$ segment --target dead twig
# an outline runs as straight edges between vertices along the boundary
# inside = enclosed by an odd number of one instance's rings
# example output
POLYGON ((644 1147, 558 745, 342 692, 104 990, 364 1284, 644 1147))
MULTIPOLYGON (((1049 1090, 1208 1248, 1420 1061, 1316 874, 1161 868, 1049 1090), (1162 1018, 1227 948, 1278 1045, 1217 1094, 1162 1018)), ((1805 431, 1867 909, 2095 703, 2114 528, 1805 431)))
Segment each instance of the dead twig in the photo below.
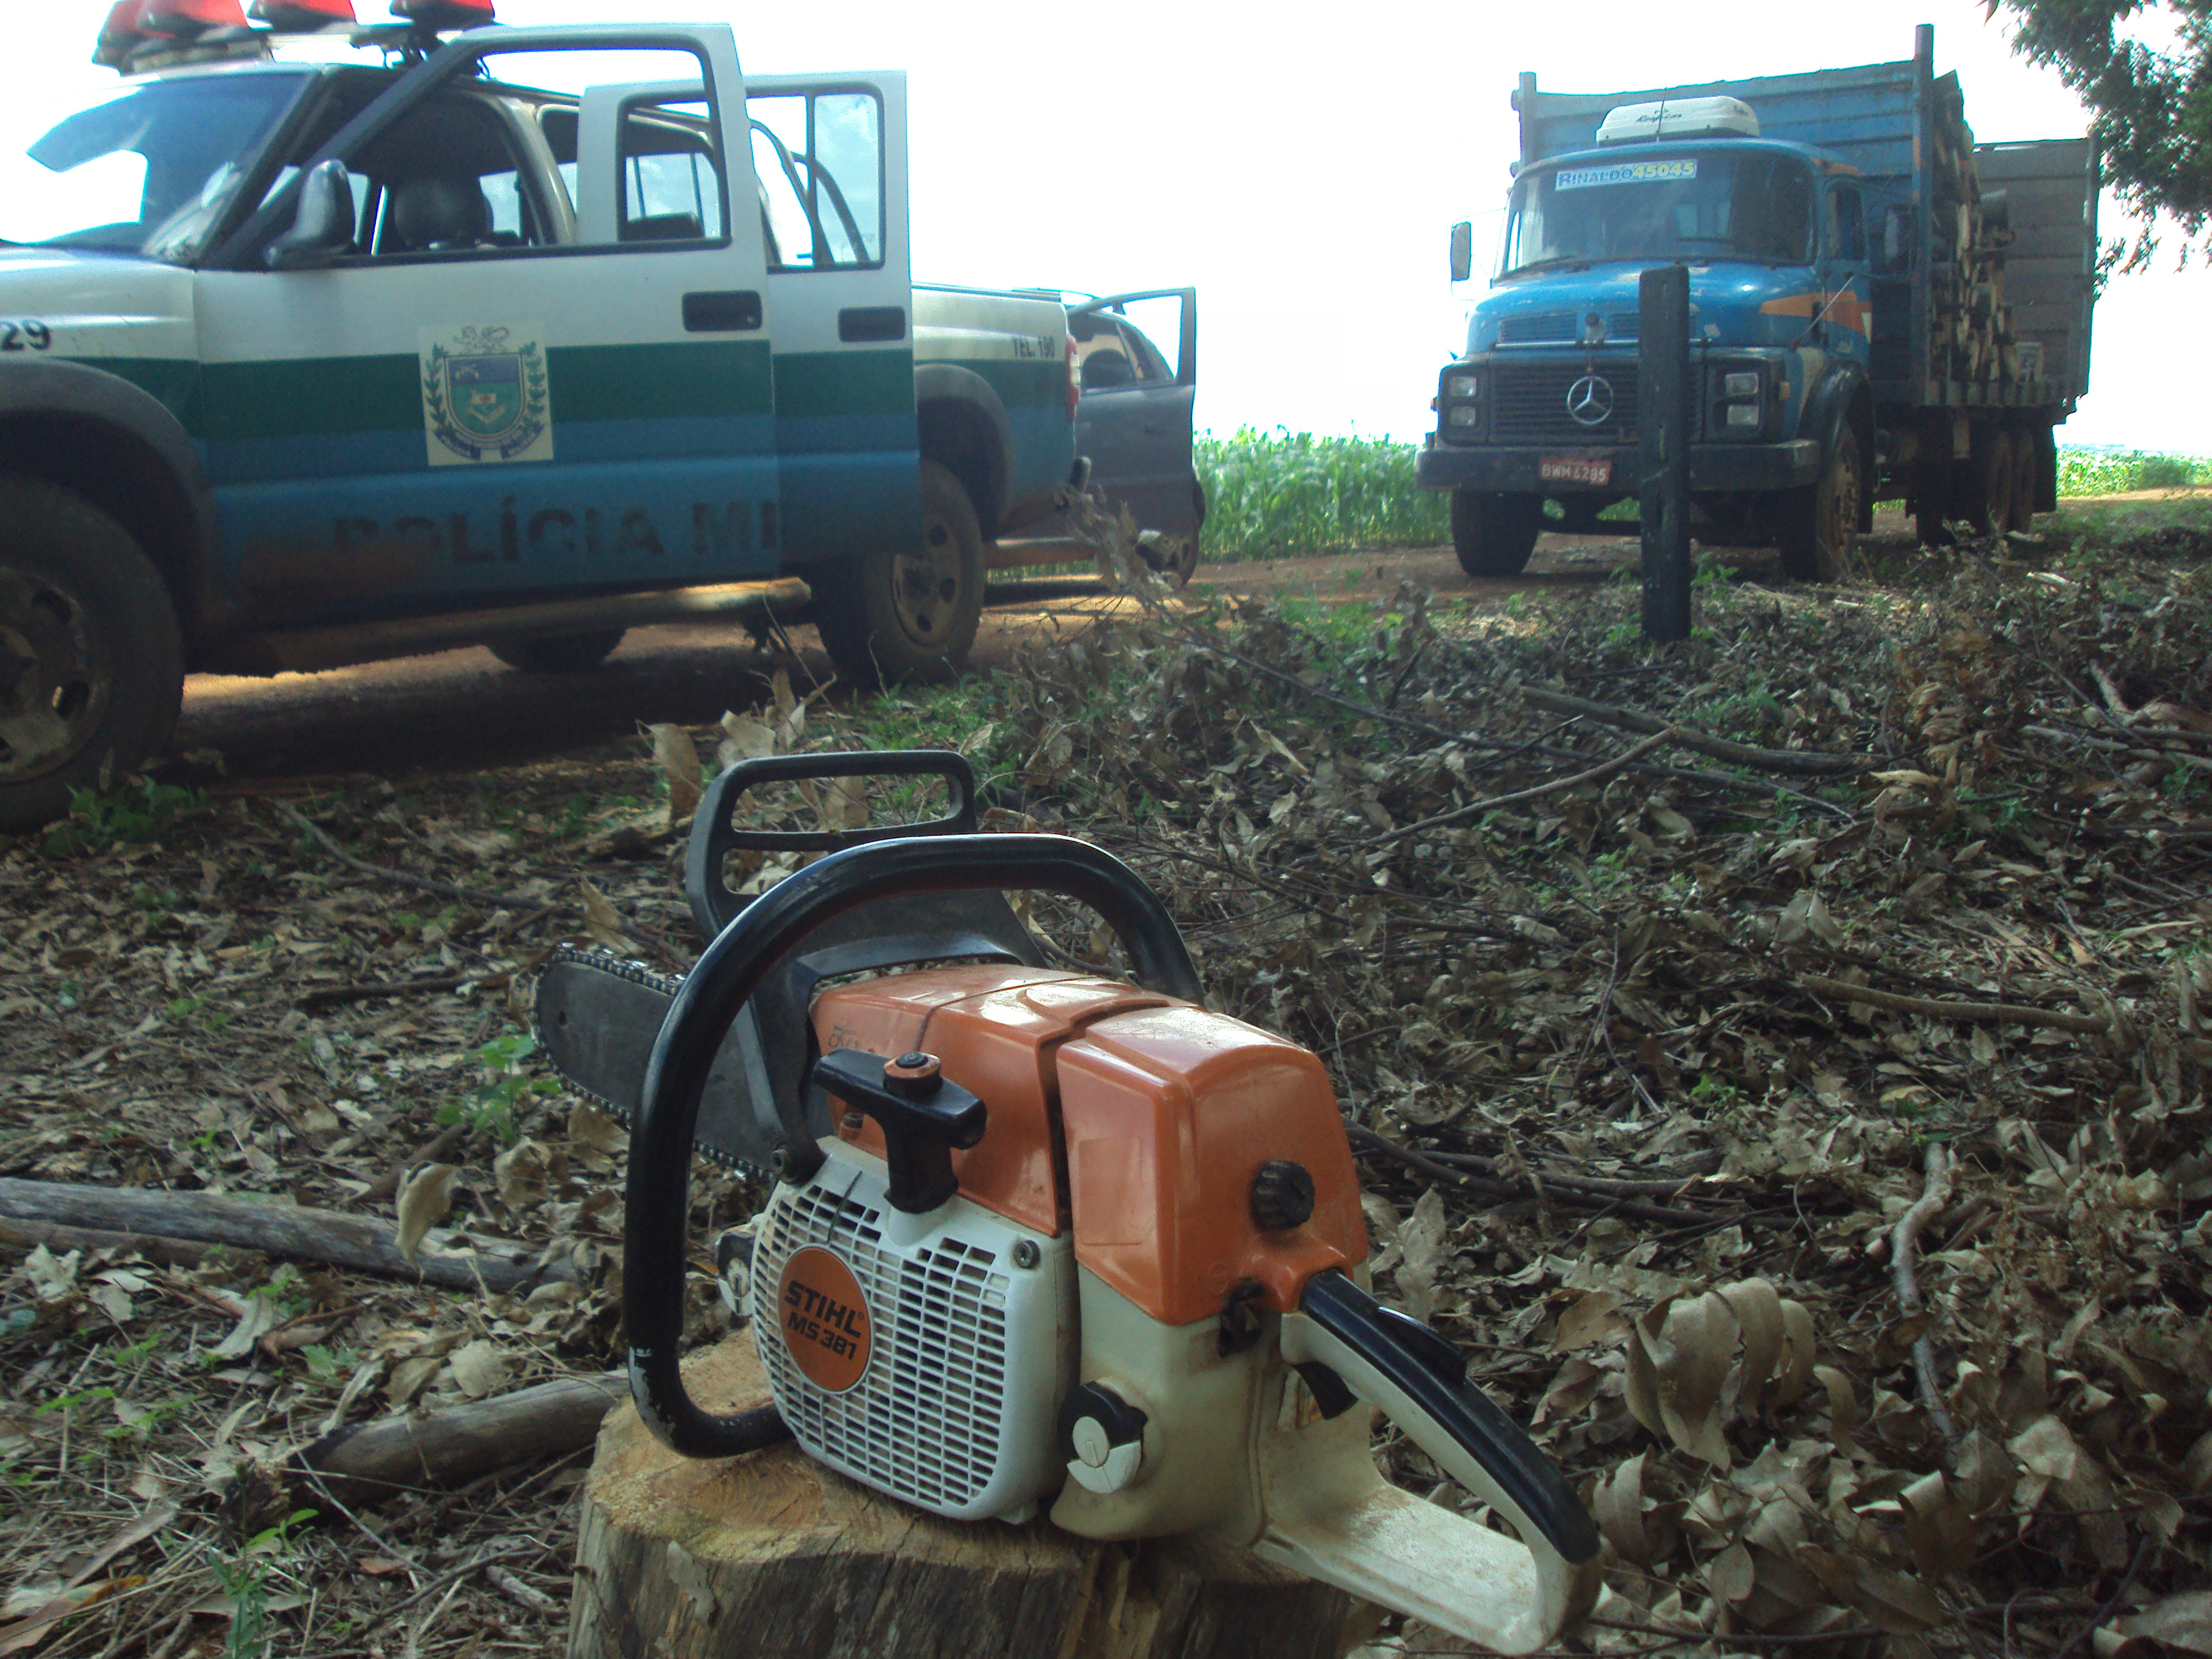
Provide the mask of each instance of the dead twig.
POLYGON ((450 975, 411 980, 392 981, 325 988, 307 992, 298 999, 296 1006, 305 1012, 325 1006, 383 998, 449 992, 475 981, 495 989, 507 980, 507 975, 500 974, 485 976, 450 975))
POLYGON ((291 807, 273 800, 270 804, 276 813, 311 836, 329 854, 348 867, 374 878, 410 887, 459 902, 508 908, 533 906, 542 901, 531 896, 490 892, 453 884, 362 860, 345 850, 328 832, 291 807))
POLYGON ((2053 1659, 2064 1659, 2094 1635, 2094 1632, 2111 1617, 2128 1595, 2156 1539, 2156 1533, 2147 1531, 2139 1541, 2133 1557, 2115 1590, 2057 1651, 2053 1659))
POLYGON ((1670 726, 1621 755, 1576 775, 1524 790, 1472 803, 1372 837, 1360 845, 1370 848, 1390 844, 1421 831, 1459 822, 1490 811, 1564 792, 1606 779, 1628 769, 1644 756, 1679 739, 1675 728, 1670 726))
POLYGON ((2087 1035, 2110 1034, 2112 1022, 2096 1017, 2033 1006, 1996 1003, 1941 1000, 1888 992, 1810 975, 1798 976, 1797 986, 1814 994, 1958 1023, 2005 1023, 2045 1026, 2087 1035))
POLYGON ((1742 744, 1675 726, 1650 714, 1589 701, 1543 688, 1523 685, 1520 693, 1526 701, 1552 712, 1573 714, 1634 732, 1671 733, 1674 744, 1740 766, 1803 775, 1831 775, 1862 770, 1876 758, 1868 754, 1848 755, 1806 750, 1775 750, 1742 744))
MULTIPOLYGON (((1382 1153, 1435 1179, 1449 1182, 1478 1193, 1493 1203, 1542 1199, 1533 1181, 1490 1179, 1453 1168, 1417 1151, 1397 1145, 1366 1127, 1349 1122, 1345 1126, 1355 1148, 1382 1153)), ((1562 1208, 1607 1211, 1615 1215, 1668 1227, 1705 1227, 1753 1218, 1652 1204, 1632 1200, 1553 1188, 1549 1194, 1550 1200, 1562 1208)))
MULTIPOLYGON (((1917 1279, 1915 1264, 1919 1232, 1948 1205, 1951 1187, 1951 1164, 1947 1149, 1941 1141, 1931 1141, 1925 1151, 1923 1194, 1899 1219, 1892 1232, 1892 1278, 1902 1313, 1908 1320, 1922 1314, 1924 1306, 1917 1279)), ((1946 1444, 1946 1463, 1954 1462, 1960 1436, 1949 1413, 1936 1375, 1933 1338, 1924 1328, 1914 1342, 1912 1350, 1919 1397, 1946 1444)))

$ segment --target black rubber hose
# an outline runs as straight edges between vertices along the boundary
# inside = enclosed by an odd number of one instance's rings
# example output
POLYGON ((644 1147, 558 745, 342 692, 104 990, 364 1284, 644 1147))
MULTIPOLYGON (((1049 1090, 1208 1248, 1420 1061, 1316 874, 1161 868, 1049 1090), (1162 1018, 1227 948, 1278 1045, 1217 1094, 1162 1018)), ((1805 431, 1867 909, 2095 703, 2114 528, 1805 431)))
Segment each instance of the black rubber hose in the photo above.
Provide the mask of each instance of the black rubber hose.
POLYGON ((771 1408, 726 1418, 702 1410, 684 1391, 678 1365, 684 1318, 689 1182, 695 1124, 706 1080, 725 1034, 769 969, 821 925, 860 905, 907 893, 986 890, 1046 890, 1089 904, 1116 931, 1146 986, 1192 1002, 1203 1001, 1203 988, 1175 922, 1156 894, 1127 866, 1102 849, 1065 836, 979 835, 915 837, 867 844, 827 856, 753 900, 708 945, 672 1000, 651 1052, 631 1141, 626 1193, 623 1308, 633 1395, 646 1423, 665 1443, 687 1456, 722 1457, 755 1449, 787 1432, 771 1408))
POLYGON ((1449 1375, 1401 1342, 1389 1328, 1388 1311, 1340 1271, 1315 1273, 1301 1295, 1300 1310, 1382 1372, 1477 1461, 1565 1560, 1578 1565, 1595 1556, 1601 1542, 1595 1527, 1577 1495, 1553 1463, 1486 1394, 1449 1375))

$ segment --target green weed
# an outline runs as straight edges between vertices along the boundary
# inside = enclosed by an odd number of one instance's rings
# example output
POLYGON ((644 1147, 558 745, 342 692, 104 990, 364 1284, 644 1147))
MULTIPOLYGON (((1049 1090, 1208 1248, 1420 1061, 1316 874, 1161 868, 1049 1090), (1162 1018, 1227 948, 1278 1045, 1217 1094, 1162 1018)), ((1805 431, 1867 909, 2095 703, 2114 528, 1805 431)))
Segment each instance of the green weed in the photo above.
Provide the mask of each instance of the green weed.
POLYGON ((223 1592, 231 1602, 233 1613, 224 1659, 264 1659, 270 1647, 268 1581, 276 1560, 289 1549, 293 1533, 316 1517, 317 1510, 302 1509, 246 1540, 234 1558, 217 1564, 215 1571, 223 1592))
POLYGON ((559 1085, 550 1079, 526 1075, 522 1063, 537 1048, 537 1037, 528 1033, 516 1033, 493 1039, 477 1050, 475 1058, 484 1079, 441 1107, 436 1119, 442 1127, 465 1123, 473 1133, 491 1133, 504 1144, 512 1144, 520 1138, 520 1128, 515 1120, 516 1108, 532 1097, 558 1092, 559 1085))
POLYGON ((71 790, 69 817, 47 837, 46 850, 51 856, 66 857, 128 845, 148 845, 155 842, 180 818, 207 810, 209 801, 204 791, 160 783, 149 778, 140 778, 135 790, 127 786, 106 794, 92 789, 71 790))

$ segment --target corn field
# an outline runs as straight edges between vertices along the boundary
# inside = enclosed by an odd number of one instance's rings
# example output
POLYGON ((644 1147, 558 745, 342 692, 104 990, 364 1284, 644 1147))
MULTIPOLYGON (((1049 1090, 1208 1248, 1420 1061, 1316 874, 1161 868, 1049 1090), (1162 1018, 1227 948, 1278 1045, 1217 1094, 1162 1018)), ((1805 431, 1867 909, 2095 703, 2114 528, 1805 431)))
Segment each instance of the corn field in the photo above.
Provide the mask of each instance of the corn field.
MULTIPOLYGON (((1349 549, 1440 545, 1449 541, 1448 501, 1442 493, 1417 489, 1413 478, 1416 446, 1394 441, 1243 428, 1227 438, 1202 434, 1195 442, 1195 465, 1208 497, 1200 555, 1214 562, 1294 556, 1349 549)), ((2062 449, 2059 458, 2059 494, 2069 497, 2212 483, 2212 458, 2062 449)))

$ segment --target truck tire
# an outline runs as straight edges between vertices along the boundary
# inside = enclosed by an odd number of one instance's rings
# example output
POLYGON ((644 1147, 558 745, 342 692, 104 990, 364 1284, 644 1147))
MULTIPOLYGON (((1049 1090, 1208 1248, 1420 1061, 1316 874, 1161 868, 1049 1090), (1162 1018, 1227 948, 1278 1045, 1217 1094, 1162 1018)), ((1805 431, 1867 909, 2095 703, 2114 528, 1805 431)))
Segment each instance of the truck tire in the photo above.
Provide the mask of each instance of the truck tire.
POLYGON ((821 570, 815 583, 815 619, 826 649, 842 676, 862 686, 949 680, 963 667, 980 620, 985 580, 981 532, 975 509, 957 477, 937 462, 921 462, 922 536, 920 546, 908 550, 875 550, 821 570))
POLYGON ((2014 475, 2013 436, 2004 429, 1984 427, 1974 430, 1968 459, 1954 468, 1950 515, 1980 533, 2002 532, 2013 527, 2014 475))
POLYGON ((489 647, 499 661, 520 671, 544 673, 580 672, 599 665, 617 647, 628 630, 619 629, 567 635, 524 637, 497 641, 489 647))
POLYGON ((2013 451, 2011 514, 2008 528, 2025 532, 2032 530, 2037 500, 2039 472, 2038 447, 2032 433, 2020 432, 2012 434, 2013 451))
POLYGON ((1525 568, 1544 524, 1541 496, 1455 490, 1450 498, 1450 526, 1455 551, 1464 572, 1472 578, 1498 578, 1518 574, 1525 568))
POLYGON ((1856 438, 1847 427, 1839 434, 1820 479, 1814 485, 1790 491, 1784 511, 1782 533, 1778 538, 1782 574, 1790 580, 1832 582, 1840 580, 1856 532, 1863 483, 1863 467, 1856 438))
POLYGON ((41 480, 0 475, 0 832, 31 830, 68 812, 71 791, 117 783, 167 741, 180 708, 184 663, 179 626, 167 587, 131 534, 111 516, 81 497, 41 480))

